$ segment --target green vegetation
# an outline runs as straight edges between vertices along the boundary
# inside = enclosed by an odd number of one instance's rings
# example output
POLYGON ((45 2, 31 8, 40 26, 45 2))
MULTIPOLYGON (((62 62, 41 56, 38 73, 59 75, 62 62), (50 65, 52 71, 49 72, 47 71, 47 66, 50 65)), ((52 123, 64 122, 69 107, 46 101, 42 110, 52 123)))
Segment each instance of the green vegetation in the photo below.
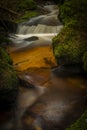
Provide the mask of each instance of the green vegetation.
POLYGON ((11 59, 4 49, 3 50, 0 46, 0 91, 5 91, 5 90, 9 91, 11 89, 15 90, 13 89, 17 88, 18 81, 16 75, 16 74, 12 66, 12 62, 13 63, 11 59))
POLYGON ((5 51, 6 50, 3 50, 0 46, 0 110, 5 110, 3 109, 7 110, 7 109, 9 110, 14 104, 16 100, 17 95, 18 91, 17 93, 18 87, 18 80, 15 72, 12 65, 12 61, 11 59, 5 51))
POLYGON ((85 71, 87 72, 87 51, 86 51, 83 56, 83 63, 85 71))
POLYGON ((3 61, 4 59, 4 63, 5 62, 9 64, 12 65, 13 61, 12 63, 12 60, 8 55, 5 50, 3 50, 0 46, 0 60, 2 60, 3 61))
POLYGON ((67 130, 87 130, 87 109, 82 116, 81 115, 80 119, 77 120, 71 127, 66 129, 67 130))
POLYGON ((15 71, 13 69, 11 65, 10 65, 6 62, 0 59, 0 92, 3 91, 8 91, 17 89, 18 82, 15 71))
POLYGON ((0 1, 0 32, 0 109, 6 108, 8 106, 9 109, 9 105, 15 101, 17 93, 18 80, 16 74, 16 73, 13 68, 12 63, 13 63, 11 59, 4 49, 3 50, 3 46, 5 49, 6 47, 9 43, 10 42, 8 38, 8 33, 11 28, 15 23, 16 22, 22 22, 26 20, 31 18, 32 17, 37 16, 38 14, 36 10, 36 4, 34 0, 17 0, 19 1, 11 0, 12 1, 6 0, 2 0, 4 1, 0 1), (8 22, 8 26, 7 24, 8 22))
MULTIPOLYGON (((64 24, 64 28, 61 30, 60 34, 56 36, 53 40, 53 50, 58 63, 59 64, 68 64, 82 65, 86 73, 87 71, 87 1, 85 0, 65 0, 64 4, 60 5, 60 12, 59 17, 63 24, 64 24)), ((82 116, 69 128, 65 129, 68 130, 87 130, 87 109, 82 116)))
MULTIPOLYGON (((13 63, 12 60, 3 48, 0 47, 0 110, 8 109, 9 110, 14 104, 16 100, 18 87, 17 88, 18 84, 18 80, 16 74, 16 73, 13 68, 12 63, 13 63)), ((2 44, 2 41, 1 42, 2 44)))
POLYGON ((87 57, 85 53, 86 53, 87 49, 87 1, 85 0, 65 0, 64 4, 62 5, 60 5, 60 12, 59 16, 61 20, 64 25, 64 27, 61 31, 60 34, 53 39, 53 50, 58 63, 59 64, 63 63, 64 64, 74 64, 81 63, 84 68, 84 70, 87 70, 87 57))
POLYGON ((34 12, 36 11, 37 13, 36 6, 37 8, 36 3, 34 0, 17 0, 19 1, 11 0, 13 1, 5 0, 7 1, 4 0, 2 1, 0 1, 0 7, 3 7, 1 8, 0 8, 0 12, 1 16, 0 19, 3 20, 8 20, 16 22, 17 20, 17 23, 19 19, 19 22, 23 21, 32 17, 32 16, 36 16, 38 14, 34 12))
POLYGON ((2 43, 7 43, 8 44, 9 43, 9 39, 5 36, 3 35, 5 34, 0 34, 0 45, 4 44, 2 43))
POLYGON ((26 1, 22 0, 21 1, 17 7, 17 11, 20 12, 20 16, 14 21, 18 23, 23 22, 29 19, 38 15, 37 11, 36 10, 36 4, 34 0, 24 0, 26 1))
POLYGON ((18 6, 19 11, 21 9, 25 9, 28 10, 26 9, 30 10, 31 8, 31 10, 36 8, 36 4, 34 0, 21 0, 19 5, 18 6))
POLYGON ((18 23, 23 22, 29 19, 38 15, 39 14, 35 11, 27 11, 21 16, 20 17, 20 18, 15 21, 18 23))

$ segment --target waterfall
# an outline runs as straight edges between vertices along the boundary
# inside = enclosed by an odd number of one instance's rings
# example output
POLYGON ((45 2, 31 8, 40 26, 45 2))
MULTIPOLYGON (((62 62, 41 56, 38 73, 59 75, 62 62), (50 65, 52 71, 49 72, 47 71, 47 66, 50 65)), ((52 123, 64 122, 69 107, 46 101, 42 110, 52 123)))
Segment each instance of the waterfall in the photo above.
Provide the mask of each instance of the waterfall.
POLYGON ((60 32, 63 27, 60 22, 58 18, 58 13, 59 11, 57 6, 55 5, 50 5, 42 7, 49 12, 48 13, 44 15, 42 15, 32 18, 29 20, 23 23, 19 24, 17 29, 16 34, 12 35, 10 35, 10 39, 12 40, 14 44, 13 46, 13 50, 16 50, 26 47, 30 48, 38 46, 51 45, 52 39, 55 36, 60 32))
POLYGON ((58 34, 60 31, 62 27, 62 25, 56 26, 51 26, 40 24, 36 25, 38 26, 32 25, 33 26, 23 25, 19 25, 19 26, 17 30, 17 34, 24 34, 22 35, 30 34, 34 35, 35 34, 49 34, 47 33, 56 34, 54 33, 58 34))

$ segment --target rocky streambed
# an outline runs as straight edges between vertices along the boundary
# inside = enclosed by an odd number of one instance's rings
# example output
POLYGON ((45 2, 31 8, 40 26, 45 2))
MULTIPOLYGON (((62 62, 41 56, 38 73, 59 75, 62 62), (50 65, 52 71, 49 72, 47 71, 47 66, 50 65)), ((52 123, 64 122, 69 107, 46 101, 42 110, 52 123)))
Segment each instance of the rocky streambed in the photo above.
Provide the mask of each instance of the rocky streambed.
MULTIPOLYGON (((20 25, 17 31, 17 34, 11 35, 10 39, 13 41, 13 45, 9 46, 8 51, 9 49, 9 53, 13 60, 15 69, 19 71, 18 73, 19 81, 20 81, 19 92, 17 103, 13 110, 10 112, 4 112, 4 116, 0 118, 0 129, 3 130, 63 130, 71 124, 78 118, 79 118, 87 106, 87 86, 86 79, 82 76, 77 76, 69 77, 71 76, 63 77, 60 76, 55 73, 56 69, 55 68, 57 65, 56 61, 54 57, 51 42, 52 44, 52 39, 61 29, 62 25, 60 25, 60 22, 53 24, 52 21, 54 16, 57 19, 58 10, 56 5, 50 5, 44 7, 49 13, 46 15, 40 16, 32 19, 27 22, 20 25), (51 23, 52 29, 48 29, 48 32, 43 32, 44 29, 37 30, 37 34, 35 30, 35 34, 34 32, 34 26, 43 25, 44 25, 44 27, 48 26, 47 23, 51 23), (53 30, 55 24, 56 24, 58 30, 54 31, 54 28, 53 30), (32 28, 28 26, 33 26, 32 28)), ((3 113, 0 114, 3 115, 3 113)))

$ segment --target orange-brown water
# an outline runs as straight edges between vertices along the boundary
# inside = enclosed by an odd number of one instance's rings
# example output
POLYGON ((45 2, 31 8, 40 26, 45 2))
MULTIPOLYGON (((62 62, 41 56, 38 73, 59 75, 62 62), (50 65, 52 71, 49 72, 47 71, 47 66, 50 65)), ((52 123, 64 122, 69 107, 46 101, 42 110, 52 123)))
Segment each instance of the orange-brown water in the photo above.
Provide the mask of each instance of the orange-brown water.
POLYGON ((25 70, 29 68, 49 68, 53 67, 57 65, 54 57, 52 48, 49 46, 45 46, 43 47, 37 47, 32 49, 26 50, 26 49, 22 51, 21 50, 19 51, 15 51, 11 53, 10 54, 10 55, 13 60, 14 64, 16 68, 16 69, 21 71, 25 70))
MULTIPOLYGON (((87 97, 87 85, 86 78, 82 77, 60 77, 56 75, 52 72, 51 68, 56 66, 57 64, 55 60, 51 46, 43 46, 35 47, 35 42, 34 45, 32 41, 33 47, 34 48, 29 49, 29 43, 26 48, 26 44, 23 40, 20 45, 18 40, 18 43, 14 45, 13 50, 12 50, 11 46, 9 49, 9 53, 10 55, 13 60, 15 69, 20 71, 19 75, 20 75, 25 79, 33 84, 35 88, 26 88, 23 86, 19 86, 19 93, 16 106, 14 107, 12 111, 8 112, 1 112, 0 121, 0 130, 64 130, 68 126, 74 121, 80 117, 80 116, 84 111, 87 106, 86 107, 87 97), (20 47, 20 49, 18 48, 16 47, 20 47), (19 50, 15 50, 15 48, 17 49, 19 50)), ((43 39, 42 41, 41 39, 39 46, 42 42, 44 43, 43 39)))
POLYGON ((25 79, 29 80, 30 82, 31 80, 35 87, 33 89, 21 87, 20 86, 17 106, 13 112, 10 117, 7 112, 2 119, 2 116, 0 120, 2 124, 0 128, 3 130, 54 130, 63 130, 74 121, 82 114, 86 107, 85 101, 86 101, 87 86, 86 79, 83 78, 85 77, 72 77, 74 78, 68 77, 61 77, 57 76, 51 71, 51 67, 52 67, 56 66, 56 62, 54 57, 53 54, 52 48, 49 46, 45 46, 47 47, 40 47, 34 48, 30 50, 26 49, 20 51, 16 51, 11 53, 10 54, 14 62, 16 69, 22 71, 18 74, 20 75, 25 79), (46 61, 44 61, 48 59, 50 60, 46 61), (10 118, 8 121, 8 117, 10 118))

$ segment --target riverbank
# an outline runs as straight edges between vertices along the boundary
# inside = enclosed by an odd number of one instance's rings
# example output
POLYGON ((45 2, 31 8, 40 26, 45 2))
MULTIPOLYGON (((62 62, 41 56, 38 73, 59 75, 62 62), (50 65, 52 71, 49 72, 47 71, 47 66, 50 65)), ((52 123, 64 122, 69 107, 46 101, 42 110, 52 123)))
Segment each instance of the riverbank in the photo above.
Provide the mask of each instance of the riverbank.
MULTIPOLYGON (((62 65, 61 69, 62 73, 67 72, 63 75, 67 75, 67 73, 69 70, 66 68, 70 67, 71 67, 70 73, 71 71, 73 74, 73 68, 74 70, 74 75, 76 75, 76 72, 80 66, 79 75, 83 73, 84 74, 82 75, 87 74, 87 23, 87 10, 86 5, 87 7, 87 2, 86 0, 82 0, 78 1, 72 0, 68 1, 68 0, 63 3, 65 4, 60 5, 60 12, 59 16, 64 25, 64 27, 59 35, 54 38, 53 41, 53 48, 54 52, 57 62, 61 67, 62 65)), ((69 128, 67 129, 70 130, 86 130, 87 128, 86 120, 87 116, 86 111, 77 122, 69 128)), ((57 73, 61 71, 56 69, 57 73)))
POLYGON ((6 1, 2 0, 4 1, 0 1, 0 34, 0 110, 5 111, 11 111, 11 109, 13 109, 17 102, 16 101, 18 94, 18 86, 19 86, 17 74, 13 66, 13 62, 8 53, 8 46, 11 42, 12 45, 11 39, 10 41, 8 38, 9 33, 14 33, 16 31, 17 27, 17 19, 20 19, 25 21, 26 17, 29 18, 30 18, 37 15, 36 10, 36 5, 34 1, 33 0, 29 1, 24 1, 20 0, 15 2, 15 0, 9 1, 8 0, 6 1), (28 13, 26 12, 27 10, 28 12, 28 13))
MULTIPOLYGON (((22 67, 26 67, 27 69, 28 70, 24 71, 24 76, 21 72, 20 75, 21 75, 28 80, 32 81, 32 82, 47 88, 48 88, 47 92, 38 99, 32 107, 27 109, 28 112, 24 117, 23 120, 23 125, 28 127, 29 128, 33 129, 34 128, 32 127, 37 128, 37 124, 38 123, 40 124, 39 128, 42 129, 45 127, 46 129, 50 129, 54 130, 56 125, 59 129, 64 130, 68 125, 69 124, 77 119, 81 114, 85 108, 84 109, 83 107, 79 109, 79 112, 74 113, 76 107, 78 110, 78 106, 81 105, 81 102, 84 107, 85 107, 85 95, 84 91, 86 86, 85 87, 81 81, 77 78, 74 79, 74 78, 65 77, 64 79, 57 76, 55 77, 55 72, 53 73, 46 74, 47 73, 46 71, 48 70, 44 70, 44 73, 41 74, 42 71, 40 67, 43 67, 43 66, 42 62, 44 61, 40 59, 38 62, 38 60, 39 57, 42 58, 43 59, 43 56, 47 55, 45 48, 48 52, 47 47, 38 47, 37 49, 36 45, 34 49, 31 48, 28 53, 28 48, 29 50, 28 45, 25 49, 25 53, 23 47, 19 49, 15 52, 12 54, 15 64, 17 64, 16 60, 19 60, 19 67, 20 69, 23 64, 25 65, 22 67), (20 61, 24 58, 25 59, 27 57, 27 55, 31 62, 27 61, 24 60, 24 63, 20 61), (39 67, 39 71, 36 69, 31 67, 39 67), (36 63, 37 64, 30 64, 32 63, 33 63, 35 59, 36 63), (42 56, 42 50, 45 50, 42 56), (43 79, 45 73, 46 76, 46 80, 44 77, 43 79), (66 118, 67 116, 68 118, 69 120, 65 120, 66 118), (37 123, 35 125, 34 122, 35 120, 37 123), (60 96, 59 92, 61 93, 62 97, 60 96), (80 95, 82 98, 82 100, 80 100, 80 95), (47 97, 49 97, 49 101, 48 102, 47 97), (47 122, 49 122, 49 126, 48 127, 47 122), (32 55, 32 52, 34 52, 34 55, 32 55), (64 94, 66 96, 66 100, 64 96, 64 94), (67 110, 69 111, 69 116, 67 111, 67 110), (45 116, 43 112, 43 111, 45 111, 45 116), (32 112, 32 116, 31 114, 27 114, 32 112), (53 118, 53 121, 49 118, 53 118), (33 61, 33 56, 35 56, 34 59, 33 61), (39 63, 40 63, 39 66, 37 66, 38 64, 39 63), (72 115, 72 120, 70 115, 72 115), (45 108, 44 105, 44 104, 46 104, 45 108), (47 114, 47 120, 46 117, 45 117, 47 114), (37 57, 37 53, 38 54, 38 58, 37 57), (25 63, 29 63, 28 65, 25 63), (47 111, 51 111, 50 113, 47 111), (73 111, 73 115, 71 114, 73 111), (57 113, 61 113, 60 115, 57 113), (30 58, 29 55, 30 57, 31 55, 31 60, 30 58), (76 104, 78 104, 79 105, 77 106, 76 104), (36 117, 39 117, 39 119, 37 118, 36 117), (72 96, 75 95, 75 97, 72 96), (60 104, 60 105, 57 104, 61 103, 60 104), (71 122, 68 122, 70 120, 71 122), (18 54, 20 55, 15 55, 18 54), (41 54, 41 57, 40 56, 40 54, 41 54), (61 124, 64 123, 63 125, 61 124), (40 48, 44 48, 42 49, 40 48), (28 67, 29 65, 29 69, 28 67), (60 87, 61 85, 61 89, 60 87), (69 95, 68 93, 69 91, 69 95), (63 101, 64 99, 64 103, 63 101), (35 117, 33 117, 34 115, 35 117), (79 96, 76 96, 77 95, 79 96), (66 114, 67 112, 67 115, 66 114)), ((47 63, 48 63, 48 59, 45 59, 47 63)), ((47 66, 44 66, 45 68, 49 67, 45 64, 47 66)), ((29 22, 30 21, 26 22, 29 23, 29 22)), ((33 21, 32 24, 34 24, 33 21)), ((23 42, 27 43, 24 41, 23 41, 23 42)), ((27 30, 26 33, 27 35, 27 30)), ((22 36, 24 36, 23 34, 22 36)), ((50 59, 52 59, 51 57, 50 59)), ((23 70, 22 68, 21 70, 23 70)), ((20 47, 20 44, 19 45, 20 47)), ((51 53, 51 50, 50 51, 51 53)), ((48 54, 49 56, 49 53, 48 54)))
POLYGON ((58 64, 63 65, 67 65, 71 64, 75 65, 78 64, 82 66, 85 72, 86 72, 87 66, 87 61, 86 57, 87 49, 87 31, 87 23, 86 25, 87 19, 87 7, 86 9, 87 2, 84 0, 85 1, 80 0, 79 3, 75 1, 69 0, 71 1, 64 1, 66 2, 62 5, 60 5, 60 12, 59 16, 64 25, 64 27, 59 35, 57 36, 53 39, 53 48, 56 59, 58 64))
MULTIPOLYGON (((32 25, 36 23, 37 25, 40 21, 43 25, 43 17, 44 19, 44 23, 47 24, 47 22, 53 25, 54 26, 51 22, 55 23, 54 19, 54 17, 50 15, 55 15, 56 21, 58 20, 57 14, 59 10, 55 11, 57 8, 57 6, 48 6, 50 5, 46 6, 46 10, 51 10, 52 12, 49 11, 49 14, 43 16, 37 17, 28 21, 23 24, 21 24, 21 31, 18 32, 18 35, 16 34, 11 35, 13 43, 8 46, 8 51, 10 56, 12 57, 13 61, 14 68, 18 71, 19 83, 20 81, 19 92, 16 107, 14 107, 15 111, 13 111, 13 113, 12 117, 8 120, 7 116, 4 123, 1 118, 0 127, 3 130, 20 130, 24 129, 28 130, 28 129, 32 130, 36 129, 37 130, 64 130, 77 119, 78 119, 86 108, 87 104, 86 103, 87 99, 86 94, 87 96, 87 85, 86 80, 83 76, 71 77, 69 75, 66 77, 62 77, 55 74, 54 70, 57 64, 55 58, 53 54, 52 46, 51 45, 53 35, 49 36, 49 33, 44 32, 46 33, 45 37, 42 33, 41 37, 39 33, 37 37, 35 32, 34 37, 28 35, 29 32, 32 36, 33 34, 31 33, 32 29, 29 30, 30 26, 30 24, 32 25), (48 22, 48 18, 50 14, 49 22, 48 22), (24 27, 26 27, 25 29, 24 31, 24 27), (52 72, 52 68, 54 68, 53 70, 52 72)), ((57 25, 59 26, 60 24, 58 21, 57 25)), ((53 32, 50 33, 54 33, 54 31, 52 28, 53 32)), ((65 75, 67 72, 66 70, 65 75)), ((85 127, 84 130, 86 130, 85 127)))

